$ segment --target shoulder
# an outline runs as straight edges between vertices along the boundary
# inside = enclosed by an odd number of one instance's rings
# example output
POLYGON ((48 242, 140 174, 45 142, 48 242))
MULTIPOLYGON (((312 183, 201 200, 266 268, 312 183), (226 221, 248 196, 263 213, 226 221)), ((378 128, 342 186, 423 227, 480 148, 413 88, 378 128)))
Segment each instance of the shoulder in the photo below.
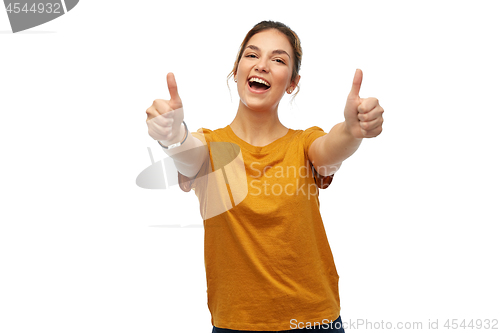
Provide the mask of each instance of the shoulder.
POLYGON ((199 128, 196 132, 191 132, 192 134, 197 135, 209 135, 213 133, 213 131, 209 129, 205 128, 201 127, 203 128, 199 128))
POLYGON ((230 140, 228 130, 228 126, 225 127, 212 130, 205 128, 200 128, 195 132, 191 132, 191 134, 195 137, 199 139, 204 143, 211 142, 226 141, 230 140))
POLYGON ((327 134, 321 127, 317 126, 313 126, 303 130, 299 130, 299 134, 306 147, 310 146, 316 139, 327 134))
POLYGON ((326 134, 322 128, 318 126, 314 126, 310 127, 305 130, 303 130, 303 134, 306 135, 310 135, 316 133, 324 133, 326 134))
POLYGON ((317 126, 312 126, 304 130, 300 129, 294 130, 293 128, 292 130, 296 136, 303 137, 305 137, 313 135, 322 135, 327 134, 321 127, 317 126))
POLYGON ((205 144, 208 142, 212 141, 211 137, 212 137, 214 131, 210 130, 211 129, 203 128, 204 127, 200 128, 195 132, 189 132, 193 135, 192 136, 198 139, 203 143, 205 144))

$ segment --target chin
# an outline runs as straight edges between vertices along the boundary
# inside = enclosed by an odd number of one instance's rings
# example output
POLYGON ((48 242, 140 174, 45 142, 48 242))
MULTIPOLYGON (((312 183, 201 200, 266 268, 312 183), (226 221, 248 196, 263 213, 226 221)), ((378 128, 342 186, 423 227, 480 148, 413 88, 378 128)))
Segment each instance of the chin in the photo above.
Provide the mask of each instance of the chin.
POLYGON ((240 98, 241 103, 251 110, 261 112, 269 111, 277 108, 279 104, 280 101, 276 101, 274 100, 272 101, 268 99, 270 98, 262 98, 258 96, 257 97, 253 96, 245 96, 244 100, 240 98))
POLYGON ((276 106, 277 108, 277 104, 262 103, 256 102, 246 102, 242 101, 243 104, 250 110, 257 112, 267 112, 274 109, 276 106))

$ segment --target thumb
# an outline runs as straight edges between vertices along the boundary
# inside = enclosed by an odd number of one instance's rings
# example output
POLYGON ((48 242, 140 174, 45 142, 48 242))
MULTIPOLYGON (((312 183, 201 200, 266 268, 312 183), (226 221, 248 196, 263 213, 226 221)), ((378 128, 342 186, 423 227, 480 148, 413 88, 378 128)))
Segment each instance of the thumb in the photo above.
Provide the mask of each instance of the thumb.
POLYGON ((353 81, 352 87, 348 97, 348 99, 355 99, 359 98, 359 93, 362 81, 363 75, 363 73, 361 69, 356 69, 355 75, 353 81))
POLYGON ((177 86, 175 79, 175 77, 173 73, 168 73, 167 76, 167 83, 170 96, 170 100, 177 103, 181 103, 181 101, 180 97, 178 93, 177 86))

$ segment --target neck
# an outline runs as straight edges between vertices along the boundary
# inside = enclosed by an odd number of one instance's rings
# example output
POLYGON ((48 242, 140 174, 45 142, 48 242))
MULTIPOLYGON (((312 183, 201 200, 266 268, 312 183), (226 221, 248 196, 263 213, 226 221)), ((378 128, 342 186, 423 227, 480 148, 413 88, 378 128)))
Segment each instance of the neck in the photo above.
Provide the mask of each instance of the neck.
POLYGON ((254 146, 264 146, 285 135, 289 131, 279 120, 277 111, 279 111, 277 107, 271 110, 259 111, 251 110, 240 101, 238 110, 236 115, 230 126, 234 133, 243 140, 254 146))

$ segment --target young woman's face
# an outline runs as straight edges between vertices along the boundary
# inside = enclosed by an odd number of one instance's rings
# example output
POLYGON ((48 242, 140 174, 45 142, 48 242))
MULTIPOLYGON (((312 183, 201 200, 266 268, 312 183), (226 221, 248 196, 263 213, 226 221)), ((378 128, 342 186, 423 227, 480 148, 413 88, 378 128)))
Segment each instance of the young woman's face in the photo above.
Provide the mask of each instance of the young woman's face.
POLYGON ((240 60, 235 76, 237 80, 238 92, 242 103, 250 109, 257 111, 266 111, 276 108, 284 94, 290 87, 295 88, 291 84, 291 79, 293 71, 293 50, 286 36, 273 28, 256 34, 249 40, 240 60))

